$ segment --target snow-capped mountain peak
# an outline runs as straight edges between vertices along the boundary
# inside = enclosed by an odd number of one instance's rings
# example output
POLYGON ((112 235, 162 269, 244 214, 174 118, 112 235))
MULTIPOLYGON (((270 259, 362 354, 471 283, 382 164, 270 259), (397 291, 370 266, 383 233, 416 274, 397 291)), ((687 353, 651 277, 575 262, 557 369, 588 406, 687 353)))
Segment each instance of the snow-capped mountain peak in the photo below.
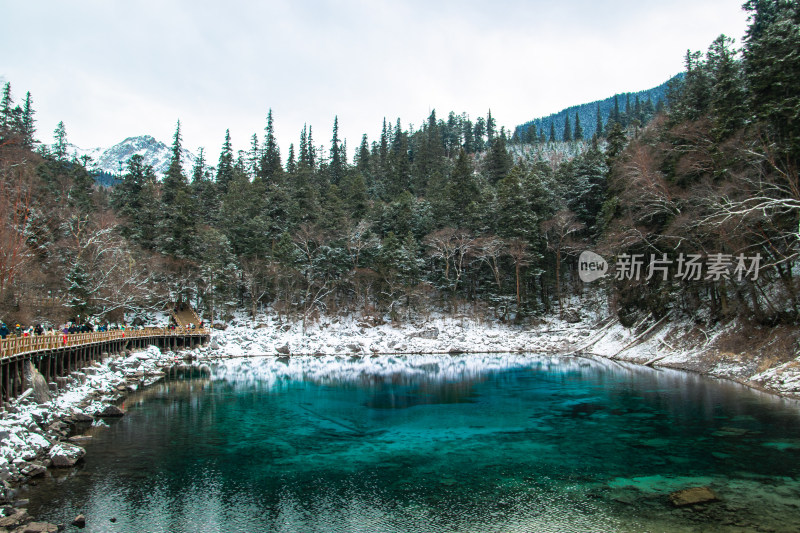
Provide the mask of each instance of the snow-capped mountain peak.
MULTIPOLYGON (((171 147, 149 135, 141 135, 139 136, 129 137, 115 145, 108 148, 101 148, 83 149, 70 144, 69 152, 78 158, 85 156, 90 157, 89 167, 116 175, 125 174, 128 160, 134 155, 142 156, 144 163, 152 166, 157 175, 163 176, 168 169, 172 154, 171 147)), ((184 173, 189 174, 196 159, 195 154, 184 148, 182 152, 182 161, 184 173)))

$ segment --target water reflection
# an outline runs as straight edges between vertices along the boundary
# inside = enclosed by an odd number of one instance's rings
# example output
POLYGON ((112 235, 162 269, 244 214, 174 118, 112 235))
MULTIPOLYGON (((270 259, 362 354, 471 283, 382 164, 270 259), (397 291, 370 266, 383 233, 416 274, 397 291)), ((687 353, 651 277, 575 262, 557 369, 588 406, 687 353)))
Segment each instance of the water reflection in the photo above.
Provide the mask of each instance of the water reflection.
POLYGON ((118 518, 112 531, 705 531, 792 531, 800 518, 800 426, 796 404, 725 382, 713 381, 690 374, 585 358, 564 358, 511 354, 476 356, 405 356, 374 358, 296 357, 227 360, 201 371, 187 369, 127 400, 128 415, 99 433, 88 447, 87 462, 66 481, 48 480, 30 492, 31 511, 48 520, 68 522, 82 509, 91 518, 87 531, 110 531, 108 517, 118 518), (673 509, 666 496, 672 491, 695 485, 711 485, 723 501, 691 511, 673 509))

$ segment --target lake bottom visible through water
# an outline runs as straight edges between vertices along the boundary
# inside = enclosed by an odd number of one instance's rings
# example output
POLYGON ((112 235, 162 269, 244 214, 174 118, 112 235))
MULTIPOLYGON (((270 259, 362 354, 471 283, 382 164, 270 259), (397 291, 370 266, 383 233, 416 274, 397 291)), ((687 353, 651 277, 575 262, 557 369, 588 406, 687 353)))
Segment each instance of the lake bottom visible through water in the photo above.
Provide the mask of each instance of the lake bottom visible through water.
POLYGON ((55 472, 18 495, 30 499, 29 512, 39 520, 68 524, 81 511, 87 518, 86 531, 175 533, 205 531, 433 532, 744 531, 785 532, 800 530, 800 414, 798 404, 733 384, 675 371, 652 369, 589 358, 524 355, 420 356, 368 358, 270 357, 219 361, 203 371, 180 372, 126 399, 127 415, 105 427, 92 428, 85 462, 73 471, 55 472), (709 487, 719 500, 694 506, 674 507, 669 494, 690 487, 709 487))

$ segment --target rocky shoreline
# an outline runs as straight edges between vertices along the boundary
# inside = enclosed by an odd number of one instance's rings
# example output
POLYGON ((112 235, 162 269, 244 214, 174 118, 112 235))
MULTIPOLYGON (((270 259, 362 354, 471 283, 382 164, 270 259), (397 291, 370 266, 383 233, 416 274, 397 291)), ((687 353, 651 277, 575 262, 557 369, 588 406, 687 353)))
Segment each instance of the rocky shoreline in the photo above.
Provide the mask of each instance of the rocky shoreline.
MULTIPOLYGON (((59 531, 63 525, 35 522, 25 509, 26 500, 15 500, 16 488, 47 473, 48 468, 71 468, 86 454, 81 445, 92 438, 81 435, 91 427, 104 424, 104 418, 124 416, 124 412, 117 406, 127 395, 158 381, 175 366, 236 357, 274 356, 279 357, 307 355, 323 358, 362 358, 407 354, 517 353, 586 354, 624 361, 681 369, 732 380, 790 398, 800 398, 800 360, 795 352, 776 358, 774 354, 760 354, 746 361, 741 355, 718 349, 727 329, 715 331, 698 344, 690 325, 681 324, 658 328, 648 323, 625 329, 614 321, 569 322, 552 319, 521 327, 487 322, 468 318, 439 317, 398 326, 367 318, 327 318, 313 324, 285 323, 274 317, 264 317, 259 321, 237 320, 224 331, 214 331, 209 345, 180 353, 162 352, 153 345, 142 351, 107 355, 103 360, 70 375, 66 389, 49 398, 49 391, 34 387, 21 397, 5 404, 0 419, 0 533, 15 532, 59 531), (764 361, 773 363, 765 368, 764 361)), ((72 525, 82 527, 86 519, 81 514, 72 525)))
MULTIPOLYGON (((26 533, 60 531, 65 525, 36 522, 26 511, 27 500, 15 500, 16 488, 46 474, 48 469, 62 469, 74 467, 86 453, 81 445, 92 438, 82 434, 91 427, 105 424, 104 419, 121 417, 125 414, 117 405, 129 393, 147 386, 159 380, 174 366, 184 362, 182 356, 171 352, 162 353, 156 346, 137 352, 124 351, 118 354, 105 354, 102 361, 68 375, 66 391, 42 391, 37 382, 43 381, 34 371, 28 382, 34 385, 20 397, 6 403, 0 421, 0 532, 26 533)), ((85 517, 78 515, 72 525, 79 527, 85 524, 85 517)))

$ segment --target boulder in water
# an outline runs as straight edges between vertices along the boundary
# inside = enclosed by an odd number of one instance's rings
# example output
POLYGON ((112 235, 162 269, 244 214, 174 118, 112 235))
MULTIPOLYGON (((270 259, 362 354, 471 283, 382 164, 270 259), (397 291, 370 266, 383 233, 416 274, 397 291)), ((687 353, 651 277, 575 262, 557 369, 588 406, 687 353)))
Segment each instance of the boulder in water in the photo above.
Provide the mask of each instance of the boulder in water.
POLYGON ((84 514, 80 514, 72 521, 72 525, 76 527, 81 529, 85 527, 86 525, 86 520, 84 514))
POLYGON ((49 456, 52 462, 52 466, 58 468, 68 468, 74 466, 78 461, 82 459, 86 452, 82 447, 75 445, 62 442, 55 445, 49 450, 49 456))
POLYGON ((717 501, 718 499, 717 495, 708 487, 693 487, 690 488, 674 492, 669 495, 670 500, 673 505, 677 507, 681 507, 717 501))
POLYGON ((122 417, 125 413, 118 407, 114 405, 109 405, 101 411, 95 412, 95 417, 104 418, 111 418, 122 417))

